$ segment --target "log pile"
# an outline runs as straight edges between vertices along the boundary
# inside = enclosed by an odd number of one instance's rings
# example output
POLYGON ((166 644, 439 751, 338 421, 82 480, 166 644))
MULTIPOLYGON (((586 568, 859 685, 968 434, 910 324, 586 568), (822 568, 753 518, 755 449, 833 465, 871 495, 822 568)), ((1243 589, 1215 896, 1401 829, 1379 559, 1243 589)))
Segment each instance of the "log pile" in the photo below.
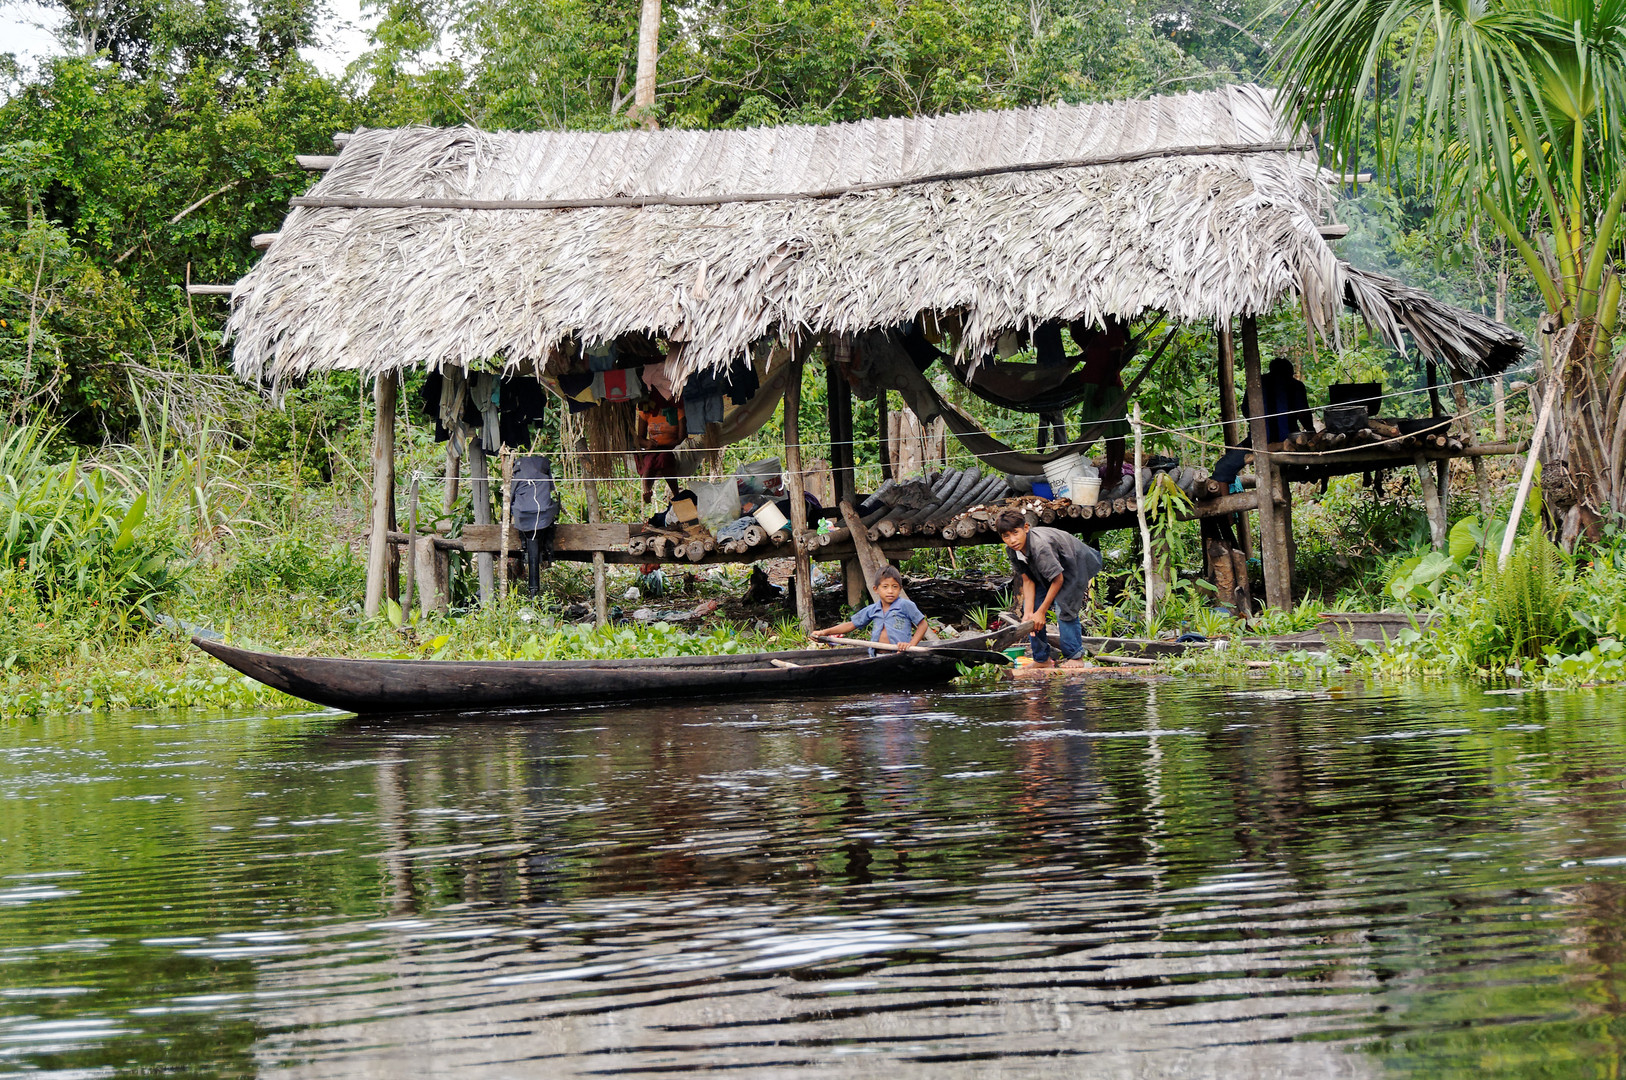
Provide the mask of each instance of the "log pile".
POLYGON ((974 506, 963 511, 941 529, 940 534, 946 540, 969 539, 982 533, 995 534, 998 517, 1007 510, 1015 510, 1022 513, 1030 525, 1060 523, 1065 527, 1079 527, 1083 521, 1099 518, 1103 519, 1136 512, 1137 500, 1130 497, 1103 500, 1092 505, 1078 505, 1067 499, 1047 500, 1033 495, 1024 495, 994 503, 974 506))
POLYGON ((1362 446, 1379 446, 1397 451, 1417 451, 1440 450, 1460 453, 1464 448, 1463 441, 1449 432, 1450 417, 1443 417, 1428 422, 1387 420, 1374 417, 1368 419, 1366 426, 1351 432, 1315 431, 1296 431, 1284 441, 1282 449, 1289 452, 1322 452, 1362 446))
MULTIPOLYGON (((970 508, 1004 496, 1009 489, 1004 476, 998 472, 985 474, 977 466, 964 470, 950 469, 929 478, 887 482, 860 507, 860 521, 870 542, 899 537, 940 535, 957 517, 970 508)), ((851 544, 851 529, 842 526, 825 533, 801 538, 804 548, 815 555, 822 548, 851 544)))

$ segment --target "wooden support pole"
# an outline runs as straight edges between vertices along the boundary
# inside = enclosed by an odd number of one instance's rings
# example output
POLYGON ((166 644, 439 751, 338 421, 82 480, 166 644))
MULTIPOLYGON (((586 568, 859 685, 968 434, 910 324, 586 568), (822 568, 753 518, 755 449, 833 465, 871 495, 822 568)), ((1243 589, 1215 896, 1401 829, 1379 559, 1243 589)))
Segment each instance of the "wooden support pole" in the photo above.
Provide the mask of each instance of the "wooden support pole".
POLYGON ((1139 479, 1143 465, 1143 445, 1140 407, 1137 401, 1132 407, 1131 422, 1134 444, 1135 493, 1137 523, 1143 549, 1143 564, 1145 595, 1145 626, 1148 636, 1152 634, 1155 600, 1155 573, 1151 536, 1145 510, 1146 494, 1139 490, 1139 479))
POLYGON ((449 608, 450 593, 449 584, 449 557, 435 542, 437 537, 432 534, 414 538, 409 547, 411 562, 411 575, 417 581, 420 611, 424 616, 434 612, 445 613, 449 608))
POLYGON ((877 392, 877 425, 879 458, 883 481, 894 479, 890 452, 889 425, 889 391, 883 387, 877 392))
POLYGON ((1436 550, 1445 550, 1447 541, 1446 515, 1443 506, 1441 493, 1436 484, 1432 464, 1420 455, 1414 459, 1419 478, 1425 509, 1430 528, 1431 542, 1436 550))
MULTIPOLYGON (((1452 394, 1459 416, 1459 432, 1465 448, 1470 448, 1477 444, 1476 423, 1470 418, 1465 388, 1460 378, 1452 382, 1452 394)), ((1493 508, 1492 495, 1488 471, 1482 456, 1476 455, 1471 458, 1480 506, 1482 523, 1488 524, 1493 508)))
POLYGON ((1534 419, 1534 426, 1524 468, 1504 533, 1498 560, 1499 567, 1504 567, 1510 557, 1519 525, 1532 483, 1544 436, 1562 378, 1556 370, 1550 370, 1547 376, 1549 384, 1539 411, 1534 419))
MULTIPOLYGON (((472 517, 474 524, 493 525, 492 517, 488 461, 483 445, 473 441, 470 448, 470 462, 472 517)), ((475 556, 478 579, 480 603, 485 606, 492 601, 495 589, 493 556, 486 551, 475 556)))
MULTIPOLYGON (((1218 331, 1218 354, 1219 362, 1218 383, 1223 440, 1228 448, 1242 446, 1246 433, 1240 418, 1235 390, 1235 341, 1228 318, 1218 331)), ((1253 549, 1252 529, 1247 514, 1241 516, 1241 539, 1246 557, 1251 557, 1253 549)))
MULTIPOLYGON (((792 364, 783 403, 783 425, 787 484, 791 508, 792 539, 798 542, 807 528, 807 512, 804 494, 800 440, 799 417, 803 370, 808 347, 803 339, 794 344, 792 364)), ((816 628, 813 604, 810 556, 799 542, 795 546, 794 594, 798 619, 805 634, 811 634, 816 628)))
MULTIPOLYGON (((825 344, 826 383, 829 429, 831 434, 830 457, 832 464, 835 503, 839 506, 853 501, 856 490, 852 389, 836 360, 833 340, 827 338, 825 344)), ((861 606, 866 588, 865 571, 857 558, 842 560, 842 568, 846 603, 851 607, 861 606)))
POLYGON ((1280 494, 1279 471, 1268 450, 1260 357, 1255 317, 1247 316, 1242 321, 1243 354, 1255 473, 1261 490, 1273 497, 1258 499, 1259 536, 1267 606, 1282 609, 1291 608, 1290 568, 1277 523, 1276 496, 1280 494))
POLYGON ((506 446, 499 451, 499 459, 501 483, 500 543, 498 569, 499 581, 499 601, 506 601, 509 590, 510 571, 509 558, 509 539, 512 523, 512 458, 506 446))
POLYGON ((388 581, 395 552, 388 535, 396 528, 394 509, 394 431, 398 393, 398 382, 393 372, 376 376, 374 385, 375 417, 372 459, 371 533, 369 543, 364 610, 369 617, 378 615, 386 594, 395 594, 398 590, 388 581))
POLYGON ((403 613, 410 609, 412 602, 414 587, 417 575, 417 515, 419 478, 415 470, 409 486, 408 537, 408 570, 405 589, 401 602, 403 613))
POLYGON ((1235 392, 1235 343, 1228 321, 1218 332, 1219 371, 1218 378, 1219 400, 1223 437, 1226 447, 1240 447, 1245 434, 1240 419, 1235 392))
MULTIPOLYGON (((601 628, 609 625, 609 619, 606 578, 606 562, 603 552, 594 551, 592 561, 593 571, 595 623, 601 628)), ((588 522, 595 524, 601 521, 602 509, 598 480, 593 477, 587 477, 585 487, 588 522)))

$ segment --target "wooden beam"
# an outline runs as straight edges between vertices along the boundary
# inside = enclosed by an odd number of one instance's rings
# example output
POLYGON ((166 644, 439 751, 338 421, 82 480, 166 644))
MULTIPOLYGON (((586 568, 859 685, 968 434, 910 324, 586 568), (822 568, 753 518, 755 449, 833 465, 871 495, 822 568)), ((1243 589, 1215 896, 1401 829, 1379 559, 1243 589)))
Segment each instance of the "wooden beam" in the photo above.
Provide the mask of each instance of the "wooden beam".
MULTIPOLYGON (((478 441, 470 441, 470 484, 473 527, 486 526, 495 531, 496 527, 492 519, 488 461, 486 451, 478 441)), ((495 570, 492 552, 482 552, 476 555, 476 565, 480 602, 484 606, 491 602, 495 593, 495 570)))
POLYGON ((1293 140, 1271 142, 1174 146, 1076 158, 989 165, 809 190, 684 196, 651 194, 569 199, 484 199, 421 197, 371 197, 354 195, 300 196, 290 199, 290 206, 314 208, 385 209, 550 210, 603 207, 682 206, 707 206, 737 203, 833 199, 852 194, 999 175, 1040 172, 1184 157, 1272 154, 1313 148, 1307 144, 1293 140))
POLYGON ((1262 558, 1267 606, 1283 609, 1291 608, 1290 571, 1286 565, 1287 553, 1283 548, 1276 521, 1277 513, 1275 494, 1278 489, 1278 470, 1271 454, 1264 450, 1268 446, 1256 319, 1250 315, 1241 321, 1247 398, 1250 415, 1251 438, 1254 449, 1255 470, 1261 491, 1272 493, 1272 497, 1258 499, 1257 506, 1260 525, 1258 535, 1262 558))
POLYGON ((353 133, 347 132, 337 132, 332 137, 332 141, 337 150, 342 151, 354 137, 353 133))
POLYGON ((336 155, 295 155, 295 160, 299 167, 308 171, 327 171, 335 165, 338 159, 336 155))
POLYGON ((280 232, 272 232, 254 234, 251 239, 251 246, 254 250, 261 251, 266 251, 280 236, 280 232))
MULTIPOLYGON (((793 359, 783 403, 783 426, 786 473, 791 509, 792 540, 798 540, 807 531, 807 513, 803 485, 799 419, 803 370, 809 347, 809 339, 801 339, 795 343, 793 359)), ((805 634, 811 634, 816 628, 813 604, 810 556, 799 544, 795 544, 794 594, 798 619, 805 634)))
POLYGON ((1318 232, 1321 237, 1328 240, 1340 239, 1348 235, 1351 230, 1350 226, 1346 224, 1329 224, 1318 227, 1318 232))
POLYGON ((235 289, 235 285, 201 284, 189 284, 186 288, 188 294, 194 296, 207 296, 216 295, 231 296, 235 289))
MULTIPOLYGON (((624 523, 560 523, 555 526, 554 550, 588 553, 626 547, 631 537, 631 525, 624 523)), ((459 539, 464 551, 496 553, 501 550, 500 529, 495 523, 466 524, 459 539)), ((509 550, 520 550, 523 546, 523 540, 517 529, 511 526, 508 541, 509 550)))
POLYGON ((364 610, 367 617, 376 616, 381 609, 386 592, 394 592, 386 582, 392 553, 388 535, 394 528, 394 432, 397 404, 397 381, 393 373, 384 373, 375 378, 375 423, 372 452, 371 534, 369 540, 364 610))

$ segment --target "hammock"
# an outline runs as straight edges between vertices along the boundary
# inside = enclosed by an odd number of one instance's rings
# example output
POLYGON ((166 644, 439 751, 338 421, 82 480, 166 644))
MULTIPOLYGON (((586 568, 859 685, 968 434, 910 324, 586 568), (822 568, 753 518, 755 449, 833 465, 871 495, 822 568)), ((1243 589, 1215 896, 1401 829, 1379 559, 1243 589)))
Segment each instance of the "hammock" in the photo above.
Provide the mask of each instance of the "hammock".
MULTIPOLYGON (((931 344, 917 333, 900 338, 900 344, 920 368, 934 360, 941 360, 955 379, 985 401, 1005 409, 1034 413, 1061 411, 1081 404, 1103 389, 1099 383, 1088 381, 1085 367, 1052 366, 1024 363, 1010 363, 989 359, 973 364, 961 363, 931 344)), ((1160 318, 1129 341, 1125 348, 1125 358, 1132 355, 1153 329, 1162 322, 1160 318)))
MULTIPOLYGON (((876 349, 872 335, 866 346, 874 351, 875 370, 882 384, 901 393, 912 410, 924 425, 939 415, 955 438, 979 459, 1007 473, 1018 475, 1038 475, 1046 463, 1068 454, 1079 453, 1094 444, 1115 420, 1104 420, 1085 429, 1078 439, 1047 454, 1040 454, 1018 451, 990 435, 976 422, 945 401, 918 368, 904 344, 888 333, 893 349, 876 349)), ((1109 413, 1118 414, 1161 357, 1177 332, 1171 329, 1150 357, 1122 391, 1109 413)))

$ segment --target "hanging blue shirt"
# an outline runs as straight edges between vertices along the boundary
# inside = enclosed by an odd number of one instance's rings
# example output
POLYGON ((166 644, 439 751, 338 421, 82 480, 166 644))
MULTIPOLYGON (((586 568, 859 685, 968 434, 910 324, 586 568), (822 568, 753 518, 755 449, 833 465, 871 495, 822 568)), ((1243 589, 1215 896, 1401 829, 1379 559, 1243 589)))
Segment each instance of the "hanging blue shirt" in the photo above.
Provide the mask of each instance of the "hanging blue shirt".
POLYGON ((871 627, 870 640, 878 641, 882 628, 886 630, 889 644, 909 643, 915 629, 926 617, 912 601, 900 596, 884 613, 879 600, 863 608, 851 617, 852 624, 860 630, 867 626, 871 627))

